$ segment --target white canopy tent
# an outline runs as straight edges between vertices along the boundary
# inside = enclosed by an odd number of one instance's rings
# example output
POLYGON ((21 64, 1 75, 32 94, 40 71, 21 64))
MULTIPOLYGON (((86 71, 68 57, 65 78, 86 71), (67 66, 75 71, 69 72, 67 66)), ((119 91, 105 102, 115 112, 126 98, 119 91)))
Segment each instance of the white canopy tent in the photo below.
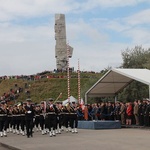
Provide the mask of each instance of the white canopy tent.
POLYGON ((114 96, 118 94, 119 92, 133 81, 135 80, 145 84, 149 86, 149 99, 150 97, 150 70, 146 69, 114 69, 110 70, 101 78, 86 92, 85 97, 85 102, 87 105, 87 97, 103 97, 114 96))
MULTIPOLYGON (((78 103, 78 100, 72 96, 70 96, 70 102, 72 103, 73 102, 78 103)), ((63 105, 67 104, 68 100, 69 99, 67 99, 63 101, 63 105)))

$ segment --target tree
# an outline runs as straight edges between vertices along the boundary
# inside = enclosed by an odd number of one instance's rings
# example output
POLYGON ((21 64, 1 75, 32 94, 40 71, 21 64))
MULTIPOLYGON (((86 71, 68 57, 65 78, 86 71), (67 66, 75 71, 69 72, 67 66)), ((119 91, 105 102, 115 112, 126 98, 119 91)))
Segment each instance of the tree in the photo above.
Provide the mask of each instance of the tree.
POLYGON ((136 47, 131 49, 127 48, 124 52, 123 50, 122 55, 123 63, 121 67, 124 68, 145 68, 150 69, 150 47, 149 49, 145 49, 141 47, 143 46, 134 46, 136 47))
MULTIPOLYGON (((127 48, 124 52, 123 50, 122 55, 123 62, 121 68, 145 68, 150 69, 150 47, 149 49, 145 49, 141 47, 143 46, 134 46, 136 47, 131 49, 127 48)), ((119 94, 118 98, 124 101, 134 101, 136 99, 140 99, 148 97, 148 86, 142 83, 135 81, 134 82, 129 85, 129 86, 125 88, 121 94, 119 94)))

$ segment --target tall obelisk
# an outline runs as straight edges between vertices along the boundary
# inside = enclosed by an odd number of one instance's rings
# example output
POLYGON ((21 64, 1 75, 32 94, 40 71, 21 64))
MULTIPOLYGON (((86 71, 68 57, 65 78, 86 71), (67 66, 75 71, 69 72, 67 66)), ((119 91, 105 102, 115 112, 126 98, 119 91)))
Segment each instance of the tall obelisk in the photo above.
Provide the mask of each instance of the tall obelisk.
MULTIPOLYGON (((66 35, 66 31, 65 16, 64 14, 55 14, 55 39, 56 41, 55 50, 56 66, 58 71, 66 71, 67 69, 67 50, 66 35)), ((70 45, 69 47, 69 55, 70 59, 72 57, 73 49, 70 45)))

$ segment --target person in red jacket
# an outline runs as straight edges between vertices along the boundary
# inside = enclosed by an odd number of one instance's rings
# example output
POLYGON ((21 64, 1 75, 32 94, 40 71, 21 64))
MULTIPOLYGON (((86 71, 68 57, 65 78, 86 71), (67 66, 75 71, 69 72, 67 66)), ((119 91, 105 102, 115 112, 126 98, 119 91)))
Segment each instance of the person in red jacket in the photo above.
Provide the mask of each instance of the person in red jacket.
POLYGON ((126 116, 127 114, 126 119, 126 125, 131 125, 132 121, 133 111, 132 103, 127 103, 126 116))

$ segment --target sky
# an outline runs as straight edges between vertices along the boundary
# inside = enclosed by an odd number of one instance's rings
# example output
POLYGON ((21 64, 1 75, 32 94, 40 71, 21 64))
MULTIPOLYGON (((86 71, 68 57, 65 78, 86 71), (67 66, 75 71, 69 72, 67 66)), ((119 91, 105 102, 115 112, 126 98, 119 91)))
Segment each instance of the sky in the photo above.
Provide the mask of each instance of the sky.
POLYGON ((70 60, 70 67, 74 67, 76 71, 78 67, 78 58, 80 62, 80 71, 92 71, 99 72, 104 69, 110 67, 120 67, 123 61, 121 53, 128 48, 133 48, 138 45, 144 48, 150 48, 150 0, 76 0, 0 0, 0 76, 7 75, 26 75, 35 74, 46 70, 50 71, 56 69, 55 48, 55 34, 54 30, 55 18, 55 14, 65 14, 66 22, 66 28, 67 40, 74 49, 73 52, 73 56, 70 60))

